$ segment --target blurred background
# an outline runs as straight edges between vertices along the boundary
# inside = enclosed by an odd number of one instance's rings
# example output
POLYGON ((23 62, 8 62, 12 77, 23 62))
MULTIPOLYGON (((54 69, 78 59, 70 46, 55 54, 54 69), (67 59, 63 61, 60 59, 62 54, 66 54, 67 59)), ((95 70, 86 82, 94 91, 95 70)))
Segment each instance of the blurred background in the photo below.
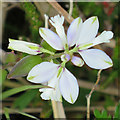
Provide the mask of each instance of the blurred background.
MULTIPOLYGON (((27 54, 14 51, 7 49, 9 43, 8 38, 12 38, 18 40, 22 40, 35 43, 41 44, 45 48, 51 51, 56 51, 48 45, 45 41, 43 41, 39 34, 39 27, 44 27, 44 14, 46 14, 50 17, 59 14, 65 15, 65 21, 64 25, 66 32, 73 19, 79 16, 84 20, 92 16, 98 16, 99 21, 100 25, 98 34, 105 30, 113 31, 114 36, 110 43, 102 44, 95 46, 95 48, 101 49, 107 53, 111 57, 113 61, 113 67, 102 71, 101 76, 100 82, 95 91, 92 95, 91 100, 91 119, 94 119, 96 117, 94 111, 97 109, 100 114, 103 109, 106 113, 106 119, 108 115, 114 116, 115 108, 120 98, 120 91, 119 93, 120 87, 119 75, 118 73, 120 69, 119 66, 119 61, 118 57, 120 53, 119 52, 119 47, 120 43, 119 39, 120 35, 119 33, 120 27, 120 2, 77 2, 73 3, 73 8, 72 17, 68 20, 68 15, 70 6, 69 2, 50 3, 50 2, 2 2, 2 28, 0 33, 2 33, 1 37, 0 46, 2 46, 0 49, 1 54, 0 65, 3 67, 0 70, 0 83, 2 87, 2 92, 4 92, 14 88, 20 87, 24 85, 28 85, 32 84, 27 81, 26 76, 22 74, 24 71, 22 67, 16 68, 22 70, 21 76, 14 77, 14 79, 10 79, 7 77, 10 72, 13 68, 15 69, 14 65, 24 57, 28 55, 27 54)), ((30 116, 18 114, 14 110, 22 111, 24 113, 28 113, 37 117, 44 118, 53 118, 53 115, 51 105, 51 101, 45 101, 40 98, 40 94, 37 88, 32 90, 29 90, 13 95, 2 100, 2 109, 7 108, 12 109, 10 115, 11 120, 29 119, 30 116)), ((63 100, 63 104, 65 109, 65 111, 67 118, 86 118, 86 98, 85 96, 89 93, 93 86, 97 78, 97 70, 92 69, 85 65, 81 68, 76 67, 70 62, 65 66, 77 77, 80 89, 79 97, 75 104, 72 105, 63 100)), ((5 119, 4 111, 2 110, 0 112, 3 120, 5 119)), ((53 30, 53 28, 49 22, 49 28, 53 30)), ((39 63, 38 60, 32 67, 39 63)), ((28 66, 32 63, 28 62, 28 66)), ((18 74, 13 72, 12 72, 12 74, 18 74)))

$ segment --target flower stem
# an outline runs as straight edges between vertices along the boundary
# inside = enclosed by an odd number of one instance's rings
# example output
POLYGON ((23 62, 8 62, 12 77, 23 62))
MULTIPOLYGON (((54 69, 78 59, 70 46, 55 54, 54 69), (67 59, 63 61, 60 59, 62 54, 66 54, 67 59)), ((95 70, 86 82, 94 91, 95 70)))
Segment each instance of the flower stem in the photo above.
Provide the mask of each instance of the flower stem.
POLYGON ((52 100, 52 106, 53 110, 54 118, 58 118, 58 120, 61 118, 65 118, 63 119, 66 120, 66 118, 64 110, 62 103, 63 102, 60 102, 52 100))
POLYGON ((97 80, 93 87, 88 95, 86 95, 87 103, 87 120, 90 120, 90 100, 91 96, 95 89, 95 88, 99 82, 100 80, 100 76, 102 69, 101 69, 98 71, 97 80))
POLYGON ((58 58, 65 53, 62 53, 64 52, 60 53, 57 53, 48 57, 44 57, 43 60, 48 60, 48 61, 52 59, 58 58))

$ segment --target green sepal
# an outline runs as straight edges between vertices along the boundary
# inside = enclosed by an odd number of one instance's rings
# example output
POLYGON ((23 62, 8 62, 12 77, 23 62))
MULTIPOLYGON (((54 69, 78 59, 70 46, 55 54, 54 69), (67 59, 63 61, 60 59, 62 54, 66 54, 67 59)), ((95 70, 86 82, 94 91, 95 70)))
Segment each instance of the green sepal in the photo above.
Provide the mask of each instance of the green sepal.
POLYGON ((30 55, 28 56, 27 56, 22 59, 18 62, 16 64, 13 68, 8 75, 8 78, 14 78, 19 77, 26 76, 32 68, 36 65, 41 63, 42 61, 41 57, 37 55, 35 56, 30 55))

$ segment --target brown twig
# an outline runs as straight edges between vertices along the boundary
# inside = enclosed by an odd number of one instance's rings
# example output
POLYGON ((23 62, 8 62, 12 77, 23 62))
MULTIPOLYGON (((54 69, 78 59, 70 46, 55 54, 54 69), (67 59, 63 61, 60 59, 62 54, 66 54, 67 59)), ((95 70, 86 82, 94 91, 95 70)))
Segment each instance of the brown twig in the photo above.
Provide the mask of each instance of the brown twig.
POLYGON ((75 19, 71 16, 69 20, 68 16, 69 16, 68 12, 61 7, 55 0, 52 0, 52 3, 51 0, 46 0, 48 1, 51 6, 52 4, 53 9, 54 7, 56 11, 60 14, 64 16, 68 23, 70 23, 75 19))
POLYGON ((100 76, 102 69, 98 71, 98 75, 97 80, 89 94, 90 97, 94 91, 100 80, 100 76))
POLYGON ((88 95, 86 96, 87 100, 87 120, 91 119, 90 118, 90 100, 91 96, 95 89, 100 80, 100 74, 102 70, 102 69, 98 71, 97 81, 96 82, 88 95))

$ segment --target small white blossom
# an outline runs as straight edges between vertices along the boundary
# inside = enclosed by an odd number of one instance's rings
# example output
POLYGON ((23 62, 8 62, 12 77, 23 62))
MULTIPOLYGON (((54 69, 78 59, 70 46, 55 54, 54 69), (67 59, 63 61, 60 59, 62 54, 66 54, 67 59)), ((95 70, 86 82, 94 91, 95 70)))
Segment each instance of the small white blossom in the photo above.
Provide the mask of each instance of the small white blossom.
MULTIPOLYGON (((41 28, 40 29, 40 34, 46 42, 51 45, 54 49, 59 50, 66 50, 66 46, 71 47, 74 45, 76 45, 76 51, 73 52, 78 52, 82 57, 86 64, 90 67, 96 69, 105 69, 111 67, 113 64, 111 59, 107 54, 100 50, 96 49, 87 49, 89 48, 102 43, 110 42, 110 40, 113 36, 113 32, 111 31, 103 31, 100 35, 96 37, 97 33, 98 33, 99 23, 97 16, 91 17, 84 22, 83 22, 81 18, 79 17, 73 20, 73 21, 70 25, 67 32, 67 36, 66 39, 64 39, 66 35, 63 29, 63 22, 64 20, 62 15, 61 18, 58 14, 58 16, 52 17, 50 21, 52 25, 56 28, 56 33, 57 31, 58 35, 50 30, 51 29, 41 28), (60 29, 58 28, 62 28, 62 30, 60 29), (61 34, 62 31, 62 36, 61 34), (63 44, 64 43, 66 44, 63 44)), ((79 60, 80 60, 81 63, 81 57, 79 60)), ((75 63, 73 62, 73 64, 77 64, 75 63)))
MULTIPOLYGON (((76 79, 73 74, 68 71, 65 67, 65 63, 71 60, 71 62, 75 65, 80 67, 84 65, 84 61, 89 67, 96 69, 105 69, 111 67, 113 64, 111 59, 107 54, 102 51, 98 49, 87 49, 89 48, 99 44, 104 43, 110 42, 110 40, 113 36, 113 33, 110 31, 103 31, 100 35, 96 37, 98 30, 99 26, 99 22, 97 17, 92 17, 83 22, 81 18, 79 17, 73 20, 69 27, 66 36, 65 31, 63 25, 64 21, 64 17, 62 16, 56 15, 58 16, 51 17, 50 23, 55 27, 57 34, 50 30, 51 29, 44 28, 40 28, 39 31, 40 34, 43 39, 56 50, 65 50, 64 54, 61 56, 61 60, 64 61, 60 64, 56 64, 48 62, 41 62, 43 63, 37 65, 32 68, 27 77, 27 80, 34 83, 39 83, 46 84, 53 88, 44 88, 40 89, 40 92, 42 92, 41 97, 46 100, 50 100, 49 99, 57 101, 62 101, 62 96, 61 98, 62 95, 64 99, 70 103, 74 103, 76 100, 78 96, 79 92, 79 87, 76 79), (82 58, 72 55, 75 53, 73 52, 79 53, 79 54, 82 58), (68 49, 73 46, 76 46, 72 49, 70 50, 68 49)), ((44 50, 38 45, 37 44, 20 41, 13 40, 9 40, 10 43, 8 48, 26 53, 35 55, 42 52, 42 51, 46 52, 45 51, 49 53, 48 51, 44 50)))
POLYGON ((42 98, 46 100, 50 100, 49 99, 58 101, 62 101, 62 99, 61 95, 62 95, 64 99, 70 103, 74 103, 76 100, 78 96, 79 91, 79 87, 77 81, 77 79, 65 68, 64 68, 60 65, 48 62, 41 62, 43 63, 39 64, 32 68, 32 69, 29 73, 27 77, 27 78, 30 82, 37 83, 43 83, 48 82, 48 86, 53 87, 51 88, 44 88, 40 89, 40 92, 44 92, 41 95, 42 98))
POLYGON ((9 39, 9 44, 8 48, 14 50, 26 53, 34 55, 36 55, 40 53, 41 53, 40 48, 41 48, 40 45, 33 43, 23 41, 17 40, 9 39))

